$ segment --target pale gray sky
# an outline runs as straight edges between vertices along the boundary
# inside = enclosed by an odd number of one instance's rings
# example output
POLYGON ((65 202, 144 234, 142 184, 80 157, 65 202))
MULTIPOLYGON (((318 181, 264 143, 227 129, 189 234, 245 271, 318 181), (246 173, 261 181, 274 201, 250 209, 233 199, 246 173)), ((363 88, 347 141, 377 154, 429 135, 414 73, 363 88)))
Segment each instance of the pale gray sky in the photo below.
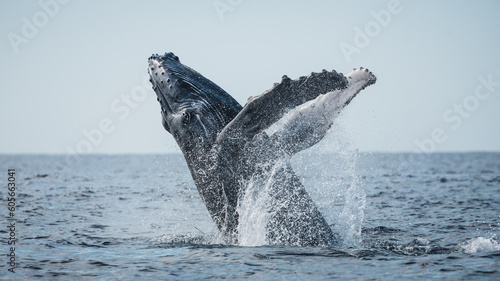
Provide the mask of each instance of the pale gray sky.
POLYGON ((1 40, 0 67, 1 86, 0 119, 0 153, 61 153, 90 151, 94 153, 159 153, 179 151, 173 139, 161 126, 160 107, 149 84, 142 83, 147 74, 147 58, 153 53, 174 52, 182 62, 199 71, 244 104, 249 96, 257 95, 268 89, 285 74, 292 78, 327 69, 348 73, 353 67, 365 66, 378 76, 377 83, 363 91, 343 112, 331 134, 341 134, 361 151, 500 151, 500 36, 500 1, 411 1, 407 0, 349 1, 255 1, 236 0, 174 1, 70 1, 42 0, 38 1, 0 1, 1 40))

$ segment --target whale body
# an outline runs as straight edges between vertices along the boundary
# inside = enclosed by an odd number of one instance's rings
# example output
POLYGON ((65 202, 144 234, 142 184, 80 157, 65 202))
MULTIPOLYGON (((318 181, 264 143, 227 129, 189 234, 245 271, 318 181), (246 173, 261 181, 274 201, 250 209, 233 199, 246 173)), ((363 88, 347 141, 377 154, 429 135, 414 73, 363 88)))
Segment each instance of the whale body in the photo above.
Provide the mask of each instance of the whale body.
POLYGON ((251 97, 243 107, 224 90, 196 71, 185 65, 172 52, 162 55, 152 55, 149 59, 150 80, 160 103, 163 127, 174 137, 184 156, 198 191, 210 215, 228 243, 238 243, 239 205, 247 190, 249 182, 265 184, 269 199, 265 211, 269 214, 265 230, 266 239, 269 244, 279 244, 309 246, 331 246, 338 242, 336 236, 301 183, 300 179, 294 172, 288 161, 293 155, 318 143, 324 136, 341 110, 363 89, 376 81, 375 76, 365 68, 355 69, 347 75, 325 70, 292 80, 285 76, 269 90, 256 97, 251 97), (265 131, 290 111, 288 118, 278 129, 271 133, 265 131))

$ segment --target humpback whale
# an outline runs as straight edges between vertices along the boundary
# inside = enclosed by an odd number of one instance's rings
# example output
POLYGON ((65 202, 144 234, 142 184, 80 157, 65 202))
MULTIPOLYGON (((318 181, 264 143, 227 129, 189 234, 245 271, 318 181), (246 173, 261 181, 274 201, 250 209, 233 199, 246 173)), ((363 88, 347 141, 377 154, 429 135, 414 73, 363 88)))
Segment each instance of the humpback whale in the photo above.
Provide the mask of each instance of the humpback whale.
POLYGON ((260 95, 250 98, 243 107, 230 95, 214 83, 193 69, 181 63, 177 56, 169 52, 162 55, 155 54, 148 58, 150 81, 160 103, 163 127, 174 137, 182 152, 199 193, 211 217, 228 243, 238 243, 239 205, 245 193, 249 182, 263 182, 268 185, 269 203, 266 210, 269 214, 266 224, 266 239, 269 244, 280 244, 310 246, 331 246, 339 242, 336 236, 301 183, 300 179, 294 172, 288 161, 293 155, 318 143, 324 136, 341 110, 364 88, 376 82, 376 77, 367 69, 359 68, 346 75, 332 71, 325 70, 292 80, 286 75, 270 89, 260 95), (272 132, 265 131, 288 114, 287 118, 279 128, 272 132))

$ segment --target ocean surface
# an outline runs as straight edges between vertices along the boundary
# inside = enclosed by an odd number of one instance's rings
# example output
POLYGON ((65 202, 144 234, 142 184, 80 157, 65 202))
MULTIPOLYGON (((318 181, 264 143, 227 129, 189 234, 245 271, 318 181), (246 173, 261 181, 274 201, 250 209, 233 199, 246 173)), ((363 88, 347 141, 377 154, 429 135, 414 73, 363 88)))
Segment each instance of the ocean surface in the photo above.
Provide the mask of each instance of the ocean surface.
POLYGON ((225 245, 199 196, 182 155, 93 155, 78 157, 35 155, 0 155, 0 195, 2 199, 0 214, 3 219, 0 235, 1 244, 0 279, 5 280, 187 280, 214 279, 295 280, 500 280, 500 153, 422 154, 366 154, 353 152, 324 154, 304 153, 292 159, 293 167, 328 222, 341 239, 341 245, 334 248, 283 246, 268 246, 263 236, 253 232, 259 229, 259 224, 240 233, 240 245, 225 245), (12 215, 7 202, 9 181, 15 183, 15 209, 12 215), (13 232, 16 239, 15 250, 8 243, 13 232), (9 178, 8 169, 14 169, 14 178, 9 178), (11 256, 15 254, 15 264, 10 264, 11 256), (15 265, 15 274, 9 271, 15 265), (8 228, 15 223, 15 230, 8 228))

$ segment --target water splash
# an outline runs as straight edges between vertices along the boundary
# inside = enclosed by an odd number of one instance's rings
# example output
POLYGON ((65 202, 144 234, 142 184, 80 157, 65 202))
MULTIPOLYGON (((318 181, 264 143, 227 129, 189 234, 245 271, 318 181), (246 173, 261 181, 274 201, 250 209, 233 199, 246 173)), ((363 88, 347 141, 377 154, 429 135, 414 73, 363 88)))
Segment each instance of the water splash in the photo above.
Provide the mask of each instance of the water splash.
POLYGON ((364 214, 366 203, 366 194, 355 172, 357 159, 357 153, 351 155, 346 159, 347 169, 348 172, 352 177, 349 187, 345 194, 345 205, 340 215, 340 219, 337 223, 340 230, 340 233, 343 238, 343 245, 351 247, 358 247, 362 241, 361 232, 364 219, 364 214))
MULTIPOLYGON (((351 148, 351 144, 345 137, 337 138, 334 142, 337 149, 334 159, 322 157, 320 153, 325 151, 325 147, 319 146, 319 150, 313 149, 295 156, 294 163, 297 167, 304 186, 328 223, 333 225, 332 229, 338 236, 342 242, 342 246, 349 247, 359 247, 362 241, 361 236, 366 200, 366 195, 356 170, 358 151, 351 148)), ((277 204, 271 195, 275 174, 280 171, 280 167, 288 163, 288 159, 283 159, 269 168, 271 172, 264 176, 255 176, 248 181, 246 192, 239 202, 238 211, 239 215, 238 238, 239 244, 243 246, 256 246, 267 245, 266 234, 268 230, 269 222, 273 215, 271 206, 277 204)), ((336 125, 334 128, 338 134, 339 129, 336 125)), ((329 140, 324 143, 333 143, 329 140)))
POLYGON ((269 211, 269 206, 273 203, 271 199, 270 192, 273 182, 274 175, 277 171, 280 163, 276 163, 272 169, 268 178, 264 178, 260 176, 255 176, 250 179, 246 185, 247 187, 245 194, 240 201, 238 208, 239 217, 238 234, 238 241, 241 246, 258 246, 267 245, 266 235, 267 231, 266 229, 271 215, 269 211))
POLYGON ((336 157, 328 162, 328 167, 322 167, 322 173, 323 183, 317 183, 321 188, 318 205, 328 212, 325 217, 334 224, 333 230, 340 236, 342 242, 342 246, 358 248, 362 242, 362 238, 361 233, 364 220, 366 201, 366 194, 362 183, 356 169, 359 152, 354 147, 347 133, 342 128, 336 121, 322 143, 311 151, 317 153, 326 151, 333 152, 336 157), (333 131, 337 132, 335 134, 329 133, 333 131), (339 206, 343 206, 340 210, 339 206))
POLYGON ((500 251, 500 245, 494 238, 490 238, 478 237, 479 238, 474 238, 467 241, 459 246, 460 250, 466 253, 483 253, 487 252, 500 251))

